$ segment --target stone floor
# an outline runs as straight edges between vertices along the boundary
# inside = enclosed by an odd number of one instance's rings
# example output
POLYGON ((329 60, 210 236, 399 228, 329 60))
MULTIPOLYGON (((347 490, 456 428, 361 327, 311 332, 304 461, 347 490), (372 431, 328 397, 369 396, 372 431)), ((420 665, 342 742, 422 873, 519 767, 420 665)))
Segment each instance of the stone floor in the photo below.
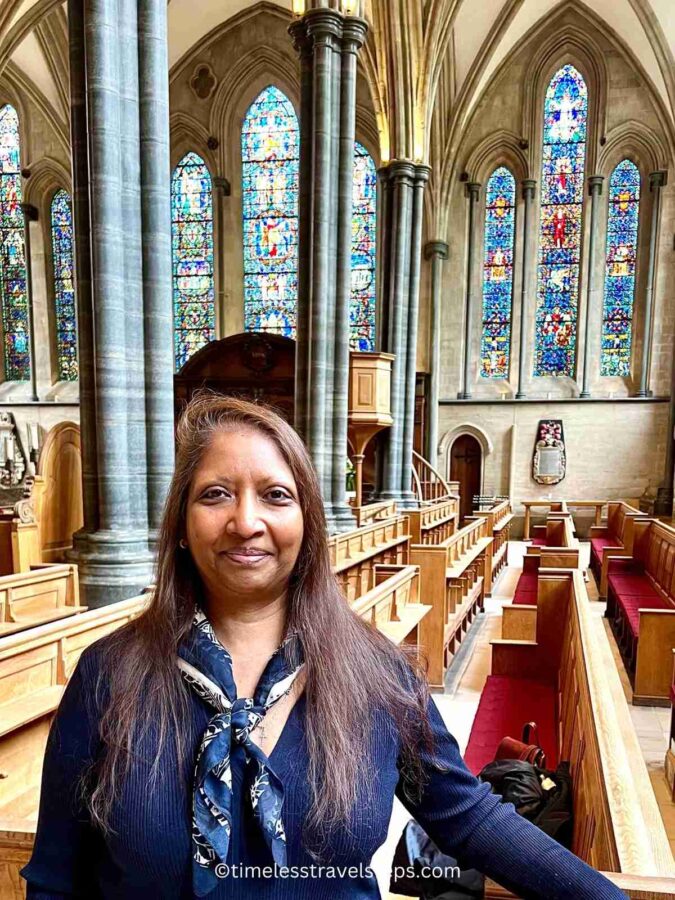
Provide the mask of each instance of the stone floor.
MULTIPOLYGON (((434 694, 434 699, 448 728, 456 737, 461 750, 465 748, 482 689, 490 669, 490 640, 501 637, 501 611, 504 604, 510 602, 520 573, 525 544, 513 541, 509 547, 508 565, 502 572, 494 587, 492 596, 486 600, 485 612, 477 617, 447 673, 444 692, 434 694)), ((674 855, 675 851, 675 808, 664 773, 664 758, 667 749, 671 710, 652 707, 631 707, 630 711, 674 855)), ((389 893, 389 878, 394 851, 397 843, 410 815, 402 804, 395 798, 387 840, 374 856, 372 863, 384 899, 398 900, 399 895, 389 893)), ((629 704, 631 697, 630 684, 611 632, 604 619, 607 628, 610 642, 629 704)), ((604 612, 604 603, 600 603, 593 575, 589 574, 587 587, 593 611, 600 617, 604 612)), ((582 543, 582 563, 587 563, 590 544, 582 543)))

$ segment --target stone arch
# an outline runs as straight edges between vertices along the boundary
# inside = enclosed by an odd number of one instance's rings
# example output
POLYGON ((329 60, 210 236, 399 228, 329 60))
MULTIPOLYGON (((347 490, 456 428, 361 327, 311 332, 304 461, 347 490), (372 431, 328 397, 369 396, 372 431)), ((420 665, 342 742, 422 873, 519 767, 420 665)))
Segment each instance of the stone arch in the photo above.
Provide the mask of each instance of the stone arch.
POLYGON ((438 456, 443 462, 443 471, 444 477, 448 475, 452 447, 456 440, 463 435, 469 435, 475 438, 480 445, 482 454, 481 465, 481 486, 483 483, 486 457, 494 451, 493 443, 487 432, 480 426, 474 423, 466 422, 453 427, 446 432, 441 439, 438 446, 438 456))
POLYGON ((528 160, 520 145, 520 138, 512 132, 504 129, 500 129, 492 133, 477 145, 470 153, 465 168, 470 174, 473 180, 485 184, 494 170, 501 165, 506 166, 512 173, 517 183, 529 177, 528 160))

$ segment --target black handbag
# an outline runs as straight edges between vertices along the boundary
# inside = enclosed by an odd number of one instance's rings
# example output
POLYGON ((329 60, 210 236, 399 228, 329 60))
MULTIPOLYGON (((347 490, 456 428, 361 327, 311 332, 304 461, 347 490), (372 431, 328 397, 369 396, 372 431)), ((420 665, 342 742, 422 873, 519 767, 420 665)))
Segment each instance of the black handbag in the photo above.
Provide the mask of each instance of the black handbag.
POLYGON ((482 874, 472 869, 462 869, 457 873, 458 862, 454 858, 443 853, 415 820, 410 820, 406 826, 397 845, 393 862, 389 890, 393 893, 429 900, 467 900, 467 898, 483 898, 485 880, 482 874))

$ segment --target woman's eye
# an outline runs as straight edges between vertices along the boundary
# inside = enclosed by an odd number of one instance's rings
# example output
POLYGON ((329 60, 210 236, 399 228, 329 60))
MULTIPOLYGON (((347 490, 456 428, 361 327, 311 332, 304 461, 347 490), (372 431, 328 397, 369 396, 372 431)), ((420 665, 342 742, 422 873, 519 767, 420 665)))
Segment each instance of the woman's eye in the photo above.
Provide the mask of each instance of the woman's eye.
POLYGON ((275 488, 268 491, 267 496, 272 500, 276 502, 290 500, 291 498, 287 492, 279 488, 275 488))
POLYGON ((227 496, 227 492, 222 488, 210 488, 202 494, 203 499, 210 500, 215 500, 220 499, 227 496))

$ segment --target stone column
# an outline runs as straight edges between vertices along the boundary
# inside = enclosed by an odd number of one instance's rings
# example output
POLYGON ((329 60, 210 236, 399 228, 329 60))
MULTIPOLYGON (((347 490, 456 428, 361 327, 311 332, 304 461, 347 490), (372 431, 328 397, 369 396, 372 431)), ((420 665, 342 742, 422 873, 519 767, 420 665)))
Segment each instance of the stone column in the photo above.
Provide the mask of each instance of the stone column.
POLYGON ((167 4, 162 0, 139 0, 138 9, 140 121, 141 197, 143 264, 143 300, 145 339, 145 401, 147 445, 147 505, 150 543, 154 543, 174 465, 173 369, 174 365, 171 248, 170 164, 167 20, 167 4))
POLYGON ((24 238, 26 273, 26 296, 28 312, 29 349, 30 367, 31 400, 35 402, 39 401, 37 390, 37 376, 34 299, 33 288, 33 265, 31 249, 31 222, 38 222, 38 211, 36 207, 28 203, 21 203, 24 222, 24 238))
POLYGON ((472 331, 472 317, 475 304, 474 272, 474 259, 477 255, 475 219, 475 213, 480 193, 481 183, 471 182, 466 185, 466 192, 469 202, 466 277, 465 336, 463 378, 463 389, 458 394, 458 399, 471 399, 471 353, 472 331))
POLYGON ((429 461, 433 466, 437 467, 438 437, 438 410, 440 390, 440 341, 441 319, 441 296, 443 261, 448 258, 448 244, 441 241, 432 241, 427 243, 424 249, 426 259, 431 259, 431 314, 430 335, 431 339, 429 408, 427 419, 427 453, 429 461))
POLYGON ((530 274, 530 265, 531 259, 529 250, 533 203, 536 189, 536 181, 528 179, 522 181, 522 195, 524 203, 523 210, 523 223, 520 313, 519 351, 518 383, 515 398, 520 400, 526 396, 524 389, 525 377, 525 367, 528 327, 526 316, 530 274))
POLYGON ((339 158, 337 204, 337 260, 333 374, 332 514, 337 530, 345 530, 354 526, 353 514, 346 500, 346 481, 345 466, 347 450, 350 328, 352 215, 353 209, 354 159, 357 62, 358 53, 366 38, 366 23, 361 19, 345 18, 343 25, 341 52, 341 79, 339 133, 339 158))
POLYGON ((307 445, 319 475, 330 532, 353 526, 353 519, 345 498, 345 464, 347 449, 347 404, 349 365, 349 317, 351 250, 351 230, 357 53, 366 36, 366 23, 330 8, 311 8, 289 28, 300 57, 301 81, 299 236, 299 290, 296 355, 296 425, 307 445))
POLYGON ((649 175, 650 190, 653 194, 649 252, 649 258, 646 288, 641 372, 640 383, 636 396, 641 397, 650 396, 649 384, 652 349, 652 334, 654 307, 654 290, 656 274, 656 255, 658 239, 660 207, 660 196, 661 188, 667 184, 667 171, 655 171, 649 175))
POLYGON ((90 205, 89 200, 85 54, 84 41, 84 0, 68 0, 69 55, 70 63, 70 115, 72 162, 72 209, 73 221, 78 338, 78 355, 83 501, 83 529, 78 535, 94 532, 98 527, 98 508, 97 485, 98 478, 97 439, 95 416, 95 383, 93 378, 94 354, 91 255, 89 236, 90 205))
POLYGON ((592 317, 592 311, 596 293, 595 280, 595 241, 597 229, 597 221, 599 205, 599 198, 602 193, 602 185, 605 178, 596 175, 588 178, 588 187, 591 205, 590 216, 590 230, 588 244, 588 265, 584 343, 581 399, 590 397, 588 372, 589 368, 591 323, 592 317))
MULTIPOLYGON (((156 398, 148 395, 172 378, 171 342, 164 356, 168 370, 154 369, 150 385, 146 383, 146 365, 159 365, 160 356, 145 360, 147 345, 161 344, 161 327, 152 311, 163 308, 166 317, 167 295, 162 298, 155 277, 158 269, 170 267, 170 242, 155 239, 152 229, 142 235, 141 225, 152 220, 142 215, 142 196, 155 199, 141 191, 141 165, 152 167, 162 158, 161 150, 147 141, 152 126, 144 119, 146 142, 141 148, 139 56, 144 56, 143 66, 152 66, 152 51, 146 43, 141 55, 135 5, 129 0, 95 0, 86 4, 72 0, 69 5, 73 147, 74 214, 76 249, 76 280, 80 336, 80 369, 85 527, 75 537, 71 559, 78 564, 84 602, 93 608, 134 595, 152 580, 152 557, 148 544, 148 498, 146 434, 155 434, 156 419, 146 426, 146 413, 157 409, 156 398), (96 451, 95 474, 88 454, 93 446, 96 451), (144 268, 150 252, 160 257, 144 268), (143 160, 144 155, 157 153, 157 160, 143 160)), ((172 453, 173 432, 164 428, 162 456, 172 453)), ((168 202, 158 224, 160 233, 170 228, 168 202)), ((158 177, 166 181, 159 191, 168 192, 168 164, 158 177)), ((159 404, 166 410, 166 398, 159 389, 159 404)), ((154 493, 156 518, 159 510, 158 493, 154 493)), ((141 17, 147 16, 148 8, 141 3, 141 17)), ((154 90, 145 80, 143 91, 154 90)))
POLYGON ((393 422, 385 440, 382 489, 379 495, 384 499, 401 500, 401 475, 403 452, 403 433, 405 402, 405 383, 407 368, 407 321, 409 297, 411 234, 410 229, 415 171, 414 163, 398 159, 389 164, 389 179, 391 188, 389 220, 381 225, 389 230, 390 256, 380 264, 389 268, 388 317, 385 351, 393 354, 391 388, 391 411, 393 422))
POLYGON ((417 347, 417 341, 419 310, 420 271, 421 267, 424 188, 429 179, 431 170, 427 165, 415 165, 410 232, 410 265, 407 319, 407 337, 405 379, 403 387, 403 410, 404 416, 402 440, 403 440, 401 465, 401 505, 405 508, 415 508, 418 504, 411 487, 413 458, 417 347))

